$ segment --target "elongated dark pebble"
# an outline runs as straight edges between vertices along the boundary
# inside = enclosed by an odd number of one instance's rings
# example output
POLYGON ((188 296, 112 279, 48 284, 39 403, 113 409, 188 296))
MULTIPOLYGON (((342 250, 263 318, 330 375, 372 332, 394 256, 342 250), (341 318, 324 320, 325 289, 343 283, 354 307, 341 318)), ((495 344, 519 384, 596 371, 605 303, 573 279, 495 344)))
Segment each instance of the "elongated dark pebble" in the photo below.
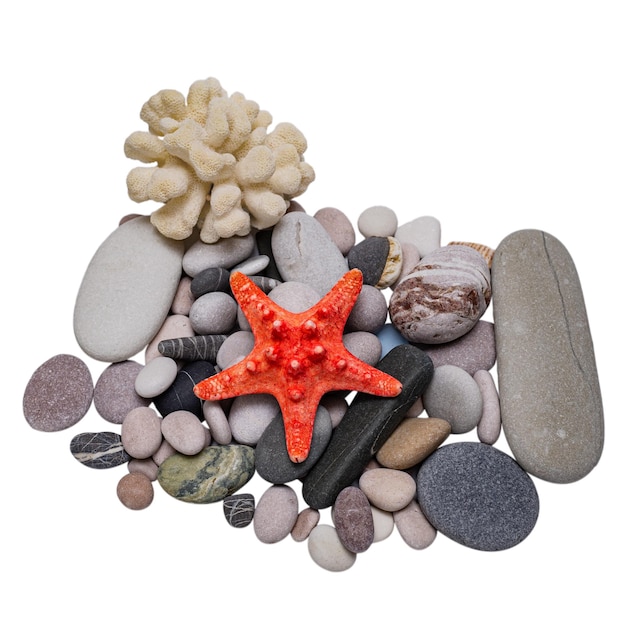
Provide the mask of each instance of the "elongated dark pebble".
POLYGON ((303 483, 303 496, 308 505, 319 510, 332 505, 340 491, 358 478, 364 468, 403 419, 407 411, 422 394, 433 376, 434 367, 431 360, 423 351, 409 344, 403 344, 392 349, 377 365, 379 369, 397 378, 404 385, 401 392, 397 397, 386 398, 358 392, 340 423, 335 429, 328 446, 316 465, 310 470, 303 483))
POLYGON ((77 435, 70 441, 70 449, 71 453, 79 462, 88 467, 98 469, 107 469, 121 465, 130 461, 131 457, 124 449, 121 440, 120 434, 112 432, 86 432, 77 435))
POLYGON ((228 336, 220 333, 212 335, 198 335, 190 337, 184 337, 162 340, 158 345, 158 350, 162 356, 188 361, 208 361, 215 365, 217 357, 217 352, 228 336))
POLYGON ((230 273, 227 269, 220 267, 209 267, 196 274, 191 281, 190 288, 192 294, 197 298, 207 293, 217 291, 230 292, 230 273))
POLYGON ((253 520, 255 508, 255 500, 254 495, 247 493, 235 494, 225 497, 223 501, 223 509, 226 520, 232 526, 236 528, 242 528, 248 526, 253 520))

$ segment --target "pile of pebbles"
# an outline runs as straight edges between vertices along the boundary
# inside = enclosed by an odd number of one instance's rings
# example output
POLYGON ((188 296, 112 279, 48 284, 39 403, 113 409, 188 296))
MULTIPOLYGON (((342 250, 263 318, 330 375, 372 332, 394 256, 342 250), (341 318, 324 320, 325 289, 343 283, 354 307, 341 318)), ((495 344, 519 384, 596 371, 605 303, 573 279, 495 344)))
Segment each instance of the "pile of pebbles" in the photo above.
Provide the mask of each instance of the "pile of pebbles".
POLYGON ((532 476, 563 484, 584 477, 599 461, 604 438, 601 397, 584 303, 573 262, 560 242, 544 232, 529 230, 511 234, 494 250, 479 242, 442 245, 440 221, 427 215, 400 225, 392 209, 377 205, 360 213, 356 230, 342 211, 328 207, 310 215, 294 202, 274 228, 207 244, 194 237, 184 243, 163 238, 145 216, 128 215, 98 249, 87 269, 75 303, 74 329, 79 346, 90 357, 108 364, 95 383, 84 360, 69 354, 55 355, 35 370, 24 391, 24 416, 33 429, 51 432, 75 427, 92 407, 110 426, 100 432, 80 432, 70 440, 70 453, 87 468, 105 469, 127 464, 128 470, 116 486, 120 502, 132 510, 146 509, 155 497, 154 483, 183 503, 221 503, 226 521, 235 528, 251 526, 260 541, 273 544, 289 536, 308 545, 309 556, 321 567, 334 572, 351 568, 358 555, 396 530, 409 547, 420 550, 432 545, 439 532, 466 547, 492 552, 515 546, 530 534, 538 518, 539 500, 532 476), (337 392, 326 394, 318 407, 310 455, 304 463, 292 464, 286 452, 282 416, 273 395, 247 395, 220 402, 202 401, 193 394, 193 385, 247 356, 255 339, 228 286, 232 271, 244 272, 281 307, 298 313, 314 305, 348 269, 357 267, 363 272, 364 286, 344 330, 344 344, 355 356, 401 379, 403 391, 396 399, 337 392), (255 473, 270 484, 260 496, 245 492, 245 487, 255 473), (495 448, 503 428, 513 456, 495 448), (478 441, 453 441, 454 436, 474 432, 478 441), (493 300, 494 323, 481 319, 493 300), (321 523, 323 509, 330 509, 330 523, 321 523), (499 385, 490 373, 497 360, 499 385))

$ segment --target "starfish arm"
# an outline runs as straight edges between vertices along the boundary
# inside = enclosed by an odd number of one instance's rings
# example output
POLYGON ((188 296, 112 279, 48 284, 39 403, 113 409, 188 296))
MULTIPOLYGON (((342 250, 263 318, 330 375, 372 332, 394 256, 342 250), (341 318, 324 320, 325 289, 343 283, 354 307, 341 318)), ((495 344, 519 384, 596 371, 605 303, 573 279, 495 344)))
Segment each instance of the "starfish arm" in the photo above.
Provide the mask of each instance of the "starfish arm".
POLYGON ((284 396, 278 399, 282 414, 285 432, 286 446, 291 461, 295 463, 303 462, 309 456, 315 419, 321 396, 318 391, 312 393, 306 393, 295 401, 288 397, 284 396))

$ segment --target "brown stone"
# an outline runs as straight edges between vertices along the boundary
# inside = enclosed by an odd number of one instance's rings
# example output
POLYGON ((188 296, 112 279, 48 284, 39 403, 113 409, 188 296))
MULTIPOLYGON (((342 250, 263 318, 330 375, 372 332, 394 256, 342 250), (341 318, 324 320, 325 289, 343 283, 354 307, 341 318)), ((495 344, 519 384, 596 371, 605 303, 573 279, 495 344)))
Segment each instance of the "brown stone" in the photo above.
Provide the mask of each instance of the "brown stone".
POLYGON ((406 418, 383 445, 376 456, 376 460, 384 467, 394 469, 407 469, 416 465, 425 459, 444 442, 451 432, 451 427, 448 421, 437 418, 406 418))
POLYGON ((144 509, 152 503, 154 495, 154 489, 151 480, 144 473, 138 472, 131 472, 122 477, 118 483, 117 490, 117 494, 120 501, 128 508, 134 510, 139 510, 144 509))

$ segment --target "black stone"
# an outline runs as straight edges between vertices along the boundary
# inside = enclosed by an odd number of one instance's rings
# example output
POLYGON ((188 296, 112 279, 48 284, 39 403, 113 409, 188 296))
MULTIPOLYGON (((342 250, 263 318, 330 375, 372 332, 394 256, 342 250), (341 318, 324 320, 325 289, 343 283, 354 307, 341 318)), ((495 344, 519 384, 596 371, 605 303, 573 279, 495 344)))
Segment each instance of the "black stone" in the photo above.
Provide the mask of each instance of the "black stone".
POLYGON ((358 392, 341 421, 334 431, 326 450, 303 481, 303 498, 312 508, 321 509, 331 506, 342 489, 353 483, 402 420, 408 410, 423 393, 432 378, 434 369, 431 359, 421 350, 409 344, 403 344, 392 349, 377 365, 379 369, 397 378, 404 386, 399 396, 388 398, 358 392))
POLYGON ((110 432, 87 432, 76 435, 70 442, 70 450, 72 454, 79 462, 88 467, 99 469, 106 469, 119 466, 131 460, 130 456, 124 449, 121 441, 121 437, 118 433, 110 432))
POLYGON ((387 237, 382 237, 372 236, 365 239, 351 248, 347 256, 348 265, 350 269, 360 269, 363 275, 363 283, 375 286, 379 281, 384 271, 386 266, 390 248, 390 243, 387 237))
POLYGON ((191 361, 203 360, 216 364, 217 353, 227 337, 227 335, 219 334, 211 335, 199 335, 191 337, 185 337, 169 339, 159 342, 158 347, 159 353, 163 356, 178 360, 191 361))
POLYGON ((512 547, 524 540, 534 527, 539 514, 539 501, 537 491, 531 478, 513 458, 492 446, 477 442, 459 442, 440 447, 422 463, 417 476, 417 495, 420 508, 434 528, 451 539, 471 548, 484 551, 498 551, 512 547))
POLYGON ((202 400, 196 396, 193 390, 196 384, 216 373, 213 364, 208 361, 192 361, 181 368, 171 386, 164 392, 152 400, 157 410, 163 417, 175 411, 184 410, 194 413, 199 419, 203 420, 202 405, 202 400))
POLYGON ((283 277, 281 275, 275 262, 274 256, 271 244, 272 233, 273 229, 270 228, 258 231, 255 236, 258 252, 260 255, 266 255, 269 259, 269 263, 262 273, 265 276, 275 279, 279 281, 283 281, 283 277))
POLYGON ((294 463, 289 457, 287 450, 283 417, 281 411, 267 426, 256 445, 255 458, 256 471, 266 481, 275 484, 284 484, 304 477, 316 463, 328 444, 333 430, 330 415, 324 407, 319 406, 315 418, 311 446, 307 459, 300 463, 294 463))
POLYGON ((209 267, 199 272, 192 280, 189 288, 196 299, 207 293, 220 291, 221 292, 230 292, 230 272, 226 269, 219 267, 209 267))
POLYGON ((236 528, 242 528, 248 526, 253 520, 255 508, 255 499, 253 495, 248 493, 236 494, 225 497, 223 501, 223 509, 226 520, 232 526, 236 528))

